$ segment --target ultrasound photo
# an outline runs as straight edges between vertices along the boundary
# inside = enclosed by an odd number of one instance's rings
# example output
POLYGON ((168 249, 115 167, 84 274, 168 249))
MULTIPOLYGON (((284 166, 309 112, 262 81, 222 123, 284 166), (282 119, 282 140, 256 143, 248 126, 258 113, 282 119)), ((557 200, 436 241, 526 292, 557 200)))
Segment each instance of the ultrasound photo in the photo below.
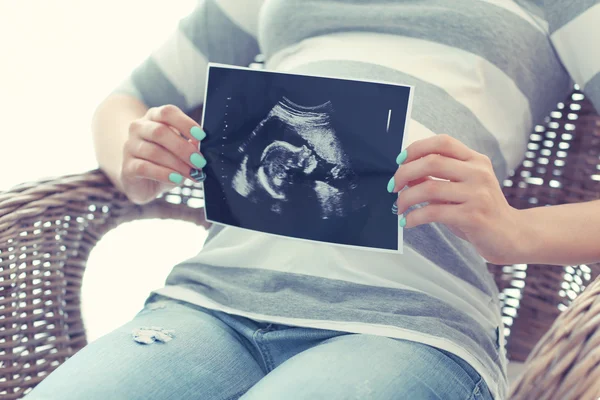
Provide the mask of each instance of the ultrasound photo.
POLYGON ((387 182, 397 169, 395 160, 402 147, 403 138, 409 116, 413 88, 409 86, 283 73, 210 64, 202 124, 207 136, 201 144, 201 150, 207 160, 204 185, 206 219, 210 222, 299 239, 397 252, 402 252, 402 230, 390 209, 397 195, 386 192, 387 182))

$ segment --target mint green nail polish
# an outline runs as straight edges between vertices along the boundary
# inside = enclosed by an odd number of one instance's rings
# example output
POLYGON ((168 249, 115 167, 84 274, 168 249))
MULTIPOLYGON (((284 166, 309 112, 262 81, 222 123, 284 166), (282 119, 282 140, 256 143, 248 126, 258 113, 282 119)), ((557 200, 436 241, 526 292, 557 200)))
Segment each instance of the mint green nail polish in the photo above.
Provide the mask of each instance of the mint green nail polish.
POLYGON ((406 219, 403 215, 399 222, 399 226, 402 228, 404 228, 406 225, 406 219))
POLYGON ((407 150, 405 149, 397 156, 396 161, 397 164, 400 165, 407 159, 407 150))
POLYGON ((190 134, 196 139, 200 141, 204 139, 206 137, 206 133, 199 127, 197 126, 193 126, 190 130, 190 134))
POLYGON ((387 186, 387 191, 390 193, 392 193, 394 189, 395 185, 395 181, 393 176, 388 183, 387 186))
POLYGON ((181 174, 173 172, 174 173, 170 173, 169 178, 170 181, 176 184, 180 184, 183 180, 183 176, 181 174))
POLYGON ((190 160, 193 165, 198 168, 201 169, 207 164, 206 160, 203 156, 198 153, 194 153, 190 156, 190 160))

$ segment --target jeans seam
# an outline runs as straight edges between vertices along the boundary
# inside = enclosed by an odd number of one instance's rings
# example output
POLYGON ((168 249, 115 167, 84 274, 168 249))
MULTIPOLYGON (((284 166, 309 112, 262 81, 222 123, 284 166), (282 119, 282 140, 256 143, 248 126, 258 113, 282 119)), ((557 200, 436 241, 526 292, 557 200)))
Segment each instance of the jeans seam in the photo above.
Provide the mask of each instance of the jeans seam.
POLYGON ((265 373, 269 373, 273 368, 273 364, 270 353, 267 348, 262 342, 262 340, 258 337, 263 333, 263 329, 260 329, 255 332, 253 336, 253 340, 255 343, 258 349, 265 367, 265 373))
POLYGON ((261 351, 265 353, 266 365, 268 369, 269 372, 273 370, 274 368, 273 361, 270 353, 267 347, 267 346, 262 343, 259 344, 261 351))

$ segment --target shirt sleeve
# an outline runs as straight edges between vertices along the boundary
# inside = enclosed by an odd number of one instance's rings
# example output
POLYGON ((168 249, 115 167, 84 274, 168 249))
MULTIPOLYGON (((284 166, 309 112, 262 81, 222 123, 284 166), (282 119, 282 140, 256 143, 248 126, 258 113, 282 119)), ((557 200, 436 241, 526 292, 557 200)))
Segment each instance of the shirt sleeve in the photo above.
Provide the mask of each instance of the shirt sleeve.
POLYGON ((546 17, 549 23, 550 37, 555 49, 563 64, 575 82, 579 85, 600 113, 600 0, 544 0, 546 17))
POLYGON ((214 62, 240 66, 248 66, 259 52, 257 39, 258 16, 263 0, 199 0, 194 10, 179 22, 177 29, 145 60, 133 70, 130 76, 115 89, 113 93, 126 93, 138 98, 149 107, 172 104, 184 110, 190 110, 202 104, 204 96, 208 62, 214 62))

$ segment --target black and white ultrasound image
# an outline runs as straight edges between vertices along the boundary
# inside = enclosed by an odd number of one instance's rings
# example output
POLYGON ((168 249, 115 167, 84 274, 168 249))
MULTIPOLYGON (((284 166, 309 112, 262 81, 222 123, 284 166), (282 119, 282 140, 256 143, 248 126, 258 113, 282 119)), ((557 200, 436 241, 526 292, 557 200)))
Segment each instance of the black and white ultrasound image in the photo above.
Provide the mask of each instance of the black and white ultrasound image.
POLYGON ((389 212, 396 195, 386 192, 387 183, 396 170, 395 159, 401 149, 411 88, 396 85, 297 75, 211 65, 202 124, 207 136, 201 145, 206 160, 204 187, 206 218, 214 222, 293 238, 388 250, 398 250, 398 220, 389 212))
POLYGON ((351 161, 342 147, 332 122, 333 107, 330 101, 314 106, 302 106, 283 96, 252 132, 248 138, 238 149, 242 160, 233 177, 232 186, 237 193, 256 204, 270 205, 270 211, 283 216, 284 211, 293 200, 295 195, 305 194, 302 200, 313 203, 320 218, 325 219, 345 216, 350 212, 366 206, 366 198, 354 196, 358 185, 351 161), (264 142, 256 146, 255 142, 264 142))

